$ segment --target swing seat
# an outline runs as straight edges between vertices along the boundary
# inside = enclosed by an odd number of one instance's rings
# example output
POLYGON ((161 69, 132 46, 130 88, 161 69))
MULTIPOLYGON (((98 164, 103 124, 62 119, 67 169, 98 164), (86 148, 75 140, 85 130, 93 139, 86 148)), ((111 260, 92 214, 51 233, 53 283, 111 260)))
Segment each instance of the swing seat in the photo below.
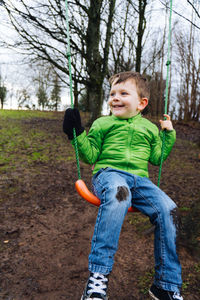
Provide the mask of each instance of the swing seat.
MULTIPOLYGON (((90 192, 87 187, 84 181, 80 179, 75 182, 75 187, 79 195, 84 199, 90 203, 91 203, 96 206, 100 206, 100 199, 90 192)), ((128 212, 139 212, 139 210, 137 208, 131 207, 128 210, 128 212)))

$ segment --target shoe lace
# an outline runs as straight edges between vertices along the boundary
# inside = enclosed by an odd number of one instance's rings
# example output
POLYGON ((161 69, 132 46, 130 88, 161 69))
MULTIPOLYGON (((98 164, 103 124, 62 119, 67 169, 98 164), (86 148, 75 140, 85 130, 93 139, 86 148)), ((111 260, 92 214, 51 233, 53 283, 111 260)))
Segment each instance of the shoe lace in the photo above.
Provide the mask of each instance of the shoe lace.
POLYGON ((107 286, 106 284, 108 280, 108 279, 105 275, 98 273, 94 273, 90 276, 89 280, 88 289, 87 293, 89 294, 98 293, 104 295, 106 295, 106 290, 107 286))
POLYGON ((183 300, 183 298, 179 293, 175 292, 174 293, 173 298, 177 300, 183 300))

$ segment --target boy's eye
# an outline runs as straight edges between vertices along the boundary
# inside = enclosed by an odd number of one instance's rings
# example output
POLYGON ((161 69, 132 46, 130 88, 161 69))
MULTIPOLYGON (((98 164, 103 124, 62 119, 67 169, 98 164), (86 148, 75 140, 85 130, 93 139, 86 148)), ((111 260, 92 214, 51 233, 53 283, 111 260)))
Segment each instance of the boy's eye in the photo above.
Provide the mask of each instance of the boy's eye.
POLYGON ((113 92, 111 92, 110 95, 112 97, 116 94, 113 92))
POLYGON ((120 93, 123 95, 127 95, 129 93, 125 92, 120 93))

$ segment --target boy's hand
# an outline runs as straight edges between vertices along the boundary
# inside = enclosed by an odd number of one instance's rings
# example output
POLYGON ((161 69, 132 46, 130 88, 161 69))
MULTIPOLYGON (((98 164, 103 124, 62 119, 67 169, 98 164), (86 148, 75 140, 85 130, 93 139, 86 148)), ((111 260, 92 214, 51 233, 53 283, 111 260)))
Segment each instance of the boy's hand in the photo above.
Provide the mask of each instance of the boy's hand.
POLYGON ((173 130, 173 126, 171 120, 170 121, 170 116, 166 114, 164 114, 164 117, 166 117, 166 120, 161 120, 159 121, 161 125, 162 130, 166 129, 166 130, 170 131, 173 130))
POLYGON ((80 114, 78 109, 74 108, 75 109, 70 108, 65 111, 65 113, 63 123, 63 129, 64 133, 68 135, 69 140, 72 140, 73 138, 73 128, 75 128, 76 134, 76 136, 79 136, 84 130, 84 128, 81 124, 81 119, 80 114))

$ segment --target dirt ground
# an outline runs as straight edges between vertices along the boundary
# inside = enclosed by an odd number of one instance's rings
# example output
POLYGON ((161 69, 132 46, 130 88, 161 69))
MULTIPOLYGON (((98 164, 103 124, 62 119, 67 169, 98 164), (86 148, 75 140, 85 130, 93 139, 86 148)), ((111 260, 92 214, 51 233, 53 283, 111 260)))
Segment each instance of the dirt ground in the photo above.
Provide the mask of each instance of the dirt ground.
MULTIPOLYGON (((97 208, 86 202, 77 195, 74 188, 74 184, 77 178, 77 172, 74 160, 56 161, 52 157, 51 161, 34 164, 28 169, 20 167, 2 177, 1 186, 0 221, 0 300, 57 300, 61 299, 76 300, 80 299, 83 290, 88 276, 87 266, 91 240, 97 212, 97 208)), ((153 254, 153 232, 148 220, 139 213, 128 213, 125 219, 119 242, 119 249, 116 255, 114 269, 110 276, 109 295, 111 300, 142 300, 149 299, 147 291, 152 282, 154 261, 153 254)), ((163 168, 161 188, 173 198, 182 209, 182 214, 186 213, 199 196, 200 180, 200 162, 199 157, 200 149, 198 145, 200 134, 200 128, 196 126, 177 124, 176 127, 178 140, 171 154, 163 168)), ((183 289, 184 300, 200 300, 200 260, 186 251, 185 247, 180 247, 180 259, 182 263, 184 284, 183 289)), ((55 120, 39 120, 32 125, 25 121, 23 125, 26 132, 32 126, 52 132, 52 144, 54 136, 60 135, 67 153, 73 149, 61 131, 62 114, 55 120)), ((90 187, 91 173, 90 167, 81 163, 82 177, 90 187)), ((158 168, 150 167, 151 179, 157 181, 158 168)))

